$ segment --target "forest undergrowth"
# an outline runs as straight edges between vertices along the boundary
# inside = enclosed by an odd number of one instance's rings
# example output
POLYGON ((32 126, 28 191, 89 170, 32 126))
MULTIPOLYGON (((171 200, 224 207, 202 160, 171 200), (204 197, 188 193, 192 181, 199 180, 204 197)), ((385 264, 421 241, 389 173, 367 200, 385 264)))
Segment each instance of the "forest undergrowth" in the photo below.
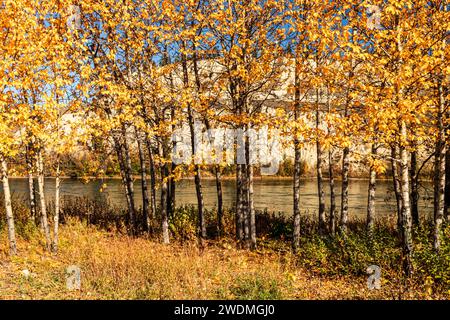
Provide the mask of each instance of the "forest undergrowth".
POLYGON ((151 235, 142 232, 134 236, 128 235, 126 216, 120 209, 103 202, 81 199, 66 199, 62 208, 59 253, 55 255, 45 250, 45 240, 35 223, 27 218, 27 213, 20 201, 14 204, 17 213, 18 255, 9 257, 5 226, 1 224, 0 267, 0 298, 5 299, 450 299, 450 227, 446 225, 443 245, 439 254, 433 251, 429 235, 432 230, 431 224, 425 223, 415 230, 414 273, 409 279, 402 276, 402 252, 394 225, 388 221, 378 221, 372 235, 367 234, 363 221, 352 220, 345 234, 318 235, 316 222, 305 215, 302 221, 302 240, 300 249, 295 253, 291 249, 292 222, 283 213, 257 212, 258 244, 256 251, 244 250, 246 244, 236 242, 233 235, 232 212, 228 210, 224 216, 226 229, 220 238, 215 230, 214 210, 208 211, 208 238, 200 244, 196 236, 196 209, 190 206, 176 208, 170 220, 172 243, 168 245, 160 244, 160 230, 153 226, 151 235), (68 290, 66 268, 71 265, 79 266, 81 273, 81 290, 68 290), (371 265, 380 266, 381 289, 369 290, 367 268, 371 265))

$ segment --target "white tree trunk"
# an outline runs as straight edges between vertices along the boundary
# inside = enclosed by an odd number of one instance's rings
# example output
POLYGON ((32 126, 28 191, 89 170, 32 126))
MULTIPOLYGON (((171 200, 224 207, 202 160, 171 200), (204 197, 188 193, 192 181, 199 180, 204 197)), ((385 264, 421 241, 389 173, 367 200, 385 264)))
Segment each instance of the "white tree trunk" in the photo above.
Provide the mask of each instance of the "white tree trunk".
POLYGON ((7 164, 3 156, 0 156, 1 168, 1 175, 3 187, 5 204, 5 207, 7 223, 8 234, 10 253, 11 255, 15 255, 17 252, 15 233, 14 219, 13 214, 11 197, 9 184, 7 164))
POLYGON ((58 155, 56 171, 55 184, 55 206, 54 221, 54 225, 52 245, 52 251, 57 254, 58 248, 58 242, 59 226, 60 204, 60 166, 59 157, 58 155))
MULTIPOLYGON (((402 232, 402 238, 404 261, 404 267, 407 275, 411 275, 413 271, 412 266, 413 238, 412 240, 412 220, 410 204, 409 185, 408 151, 405 146, 401 145, 400 148, 400 179, 402 206, 401 210, 402 232)), ((400 129, 401 141, 407 141, 407 130, 405 120, 401 121, 400 129)))
MULTIPOLYGON (((373 165, 371 165, 370 170, 370 174, 368 191, 368 195, 367 218, 367 230, 369 234, 372 234, 374 226, 375 210, 375 203, 376 181, 376 173, 375 169, 373 165)), ((375 144, 373 144, 372 147, 372 155, 376 156, 377 150, 375 144)))
POLYGON ((439 99, 438 122, 438 140, 436 146, 436 151, 435 158, 436 156, 435 169, 435 192, 434 197, 435 201, 434 212, 434 248, 437 252, 440 250, 441 242, 442 223, 444 218, 445 200, 445 156, 446 152, 444 118, 445 109, 444 102, 444 95, 442 81, 439 79, 438 88, 439 99))
POLYGON ((41 209, 41 222, 44 233, 46 239, 46 243, 47 249, 51 250, 51 237, 49 227, 47 214, 45 197, 44 188, 44 170, 42 150, 40 148, 37 155, 37 163, 38 183, 38 187, 39 197, 41 209))

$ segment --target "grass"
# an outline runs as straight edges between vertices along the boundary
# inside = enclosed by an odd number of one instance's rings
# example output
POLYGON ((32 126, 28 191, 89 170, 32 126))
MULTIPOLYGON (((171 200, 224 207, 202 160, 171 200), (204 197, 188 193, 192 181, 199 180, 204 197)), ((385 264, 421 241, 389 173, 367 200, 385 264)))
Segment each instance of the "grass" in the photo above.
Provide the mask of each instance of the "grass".
POLYGON ((210 242, 201 250, 195 242, 174 243, 170 245, 164 245, 145 238, 135 238, 105 231, 73 219, 62 226, 59 255, 52 255, 44 250, 44 240, 38 231, 35 236, 25 239, 19 235, 18 247, 19 251, 18 256, 12 258, 7 255, 6 236, 2 231, 0 251, 0 290, 2 299, 381 299, 434 298, 449 299, 449 294, 437 294, 427 289, 430 285, 417 286, 409 290, 399 289, 396 278, 391 279, 389 274, 383 274, 382 290, 367 290, 367 275, 338 275, 325 272, 321 273, 306 267, 299 262, 299 258, 288 251, 274 250, 266 243, 256 252, 236 249, 232 242, 222 241, 210 242), (70 291, 66 287, 66 268, 70 265, 78 265, 82 271, 82 283, 81 290, 70 291), (32 274, 26 278, 22 271, 27 270, 32 274))
POLYGON ((295 255, 290 248, 291 219, 279 214, 259 212, 257 217, 258 235, 258 247, 256 251, 243 250, 232 238, 231 212, 227 211, 226 225, 230 227, 222 239, 215 238, 213 222, 214 212, 208 212, 210 238, 201 247, 195 237, 195 212, 189 207, 178 208, 171 220, 172 243, 168 246, 160 243, 158 229, 151 237, 141 233, 139 237, 131 237, 127 234, 123 215, 119 215, 113 208, 83 201, 65 202, 63 212, 58 256, 45 251, 45 240, 38 228, 26 217, 27 211, 20 208, 20 203, 15 203, 18 255, 13 258, 8 255, 6 228, 0 221, 0 299, 7 299, 450 299, 450 227, 446 226, 441 254, 433 253, 430 237, 431 225, 425 224, 415 231, 415 272, 412 279, 404 279, 401 270, 401 250, 393 226, 378 224, 372 237, 366 235, 363 221, 351 221, 347 235, 318 236, 316 223, 307 219, 302 220, 302 246, 295 255), (81 268, 81 289, 73 291, 66 289, 66 270, 71 264, 81 268), (366 269, 371 263, 381 267, 381 290, 368 290, 366 269), (29 276, 24 275, 24 270, 28 270, 29 276))

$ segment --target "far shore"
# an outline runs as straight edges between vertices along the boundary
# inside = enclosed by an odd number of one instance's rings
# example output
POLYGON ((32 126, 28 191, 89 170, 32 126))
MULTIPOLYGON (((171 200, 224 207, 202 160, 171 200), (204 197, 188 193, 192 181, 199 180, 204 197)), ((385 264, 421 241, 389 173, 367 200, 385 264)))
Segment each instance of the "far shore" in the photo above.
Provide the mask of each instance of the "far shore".
MULTIPOLYGON (((88 180, 119 180, 122 178, 119 176, 108 176, 104 177, 86 176, 79 176, 75 177, 67 176, 60 176, 61 179, 66 179, 79 180, 83 179, 88 180)), ((254 179, 263 180, 291 180, 294 178, 287 176, 254 176, 254 179)), ((357 181, 367 181, 370 179, 367 177, 350 177, 350 180, 357 181)), ((301 176, 300 180, 315 180, 318 179, 314 176, 301 176)), ((221 176, 222 180, 228 180, 226 181, 237 179, 234 175, 232 176, 221 176)), ((28 179, 28 176, 9 176, 10 179, 28 179)), ((390 177, 381 177, 376 179, 378 181, 389 181, 393 179, 390 177)), ((203 176, 201 180, 215 180, 215 176, 203 176)), ((179 180, 194 180, 194 177, 183 177, 179 180)), ((134 175, 134 180, 141 180, 140 176, 134 175)), ((428 182, 432 181, 431 179, 423 178, 422 181, 426 181, 428 182)), ((334 181, 341 181, 340 177, 336 177, 334 181)), ((55 178, 55 176, 47 176, 44 178, 55 178)), ((326 181, 330 180, 326 177, 322 178, 326 181)))

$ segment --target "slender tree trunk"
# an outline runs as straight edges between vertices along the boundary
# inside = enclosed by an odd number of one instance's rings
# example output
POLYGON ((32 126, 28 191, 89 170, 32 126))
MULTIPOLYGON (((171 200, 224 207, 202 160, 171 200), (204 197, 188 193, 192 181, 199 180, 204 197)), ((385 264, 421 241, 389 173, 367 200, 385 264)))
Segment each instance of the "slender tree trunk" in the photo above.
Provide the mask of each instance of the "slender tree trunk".
POLYGON ((447 136, 446 152, 445 161, 445 208, 444 212, 445 218, 448 222, 449 221, 449 217, 450 197, 450 153, 449 140, 447 136))
POLYGON ((300 246, 301 228, 301 224, 300 201, 300 160, 301 156, 300 143, 296 136, 294 139, 294 172, 293 191, 294 201, 293 205, 294 217, 293 243, 294 251, 298 250, 300 246))
MULTIPOLYGON (((374 227, 375 209, 375 203, 376 181, 376 173, 375 169, 373 165, 371 165, 369 174, 370 180, 369 178, 368 195, 367 218, 367 230, 370 236, 373 232, 374 227)), ((373 156, 376 156, 377 152, 377 148, 375 144, 376 143, 372 144, 371 152, 373 156)))
POLYGON ((249 181, 248 168, 250 160, 249 155, 249 146, 248 125, 245 130, 244 139, 245 166, 243 164, 243 170, 242 174, 243 180, 243 199, 244 207, 243 211, 244 215, 244 230, 245 246, 247 249, 250 248, 250 223, 249 200, 249 181))
POLYGON ((236 200, 236 236, 238 241, 244 240, 244 226, 243 197, 243 181, 242 177, 243 173, 243 164, 236 164, 236 193, 237 191, 236 200))
POLYGON ((150 184, 151 188, 150 197, 151 201, 150 202, 150 218, 154 218, 153 217, 156 213, 156 170, 156 166, 154 162, 153 155, 153 151, 150 140, 147 134, 146 135, 146 139, 147 151, 149 156, 150 172, 150 184))
POLYGON ((329 176, 330 198, 330 209, 329 226, 330 234, 334 235, 336 232, 336 197, 335 182, 333 164, 333 159, 332 150, 330 149, 328 153, 329 159, 329 176))
POLYGON ((319 199, 319 227, 320 233, 324 233, 326 228, 325 226, 326 224, 325 219, 326 221, 325 214, 325 197, 323 183, 323 175, 321 167, 322 165, 322 152, 321 147, 319 142, 318 141, 316 145, 317 149, 317 180, 319 199))
POLYGON ((417 151, 413 150, 411 153, 410 175, 411 179, 411 208, 413 224, 418 226, 419 222, 419 215, 418 202, 419 198, 418 189, 417 163, 417 151))
POLYGON ((135 132, 138 149, 139 157, 141 172, 141 183, 142 201, 143 223, 144 223, 143 228, 145 232, 150 232, 150 222, 149 205, 150 201, 149 201, 147 181, 146 170, 147 172, 146 166, 145 155, 144 150, 142 144, 143 144, 142 137, 135 126, 135 132))
MULTIPOLYGON (((170 241, 169 238, 169 233, 168 214, 167 205, 168 205, 167 201, 168 193, 168 167, 167 169, 168 163, 164 162, 161 167, 161 213, 162 227, 163 243, 168 245, 170 241)), ((165 159, 167 155, 165 148, 160 146, 160 153, 163 159, 165 159)))
POLYGON ((249 183, 248 191, 249 205, 250 227, 250 246, 252 250, 256 249, 257 242, 256 237, 256 221, 254 203, 254 196, 253 177, 253 173, 254 169, 252 164, 248 164, 248 185, 249 183))
POLYGON ((126 167, 123 151, 122 143, 120 141, 119 133, 115 132, 112 135, 114 142, 114 146, 118 160, 122 181, 123 186, 125 189, 125 194, 127 202, 128 209, 128 213, 130 220, 130 222, 133 226, 133 222, 135 215, 135 209, 133 196, 132 191, 130 188, 129 179, 127 176, 128 174, 126 167))
POLYGON ((219 238, 223 236, 224 229, 223 231, 224 226, 223 205, 223 199, 222 182, 220 165, 216 165, 215 168, 215 175, 216 187, 218 204, 217 204, 218 234, 219 238))
MULTIPOLYGON (((214 168, 215 179, 216 183, 217 199, 217 226, 218 236, 221 237, 223 232, 223 227, 224 223, 223 218, 223 196, 222 187, 221 172, 220 165, 216 164, 214 168)), ((198 60, 196 48, 195 41, 192 41, 193 56, 192 56, 194 75, 197 90, 200 94, 202 91, 201 82, 198 67, 198 60)), ((205 125, 207 130, 211 129, 210 128, 210 124, 206 114, 205 119, 205 125)))
POLYGON ((398 230, 401 230, 402 226, 402 213, 401 215, 402 207, 402 198, 400 182, 399 173, 399 169, 397 163, 399 159, 399 149, 397 145, 396 145, 391 148, 391 163, 393 183, 394 188, 394 192, 396 200, 397 208, 397 226, 398 230))
MULTIPOLYGON (((176 165, 173 161, 170 165, 165 166, 167 183, 166 210, 168 218, 173 216, 175 207, 176 195, 175 191, 176 187, 174 176, 176 165)), ((170 106, 170 119, 172 123, 171 128, 173 133, 176 129, 175 118, 175 105, 172 103, 170 106)), ((172 63, 171 59, 167 45, 164 45, 163 58, 163 64, 168 65, 172 63)), ((173 91, 177 90, 174 84, 173 73, 169 71, 168 75, 169 83, 169 88, 173 91)), ((170 143, 164 141, 165 145, 163 147, 163 152, 168 156, 170 152, 165 147, 169 147, 170 143)), ((185 54, 182 54, 182 61, 183 71, 185 64, 186 58, 185 54)), ((173 151, 176 145, 176 141, 172 141, 171 146, 173 151)), ((184 49, 186 49, 183 42, 182 44, 184 49)), ((187 73, 183 72, 183 76, 187 73)))
MULTIPOLYGON (((200 239, 204 239, 207 237, 206 230, 206 223, 204 215, 204 202, 202 189, 201 178, 200 165, 194 162, 194 178, 196 191, 198 212, 198 234, 200 239)), ((196 151, 196 141, 194 123, 194 117, 192 107, 189 102, 187 106, 188 116, 188 120, 190 132, 191 146, 192 155, 195 155, 196 151)), ((182 57, 183 79, 184 85, 187 89, 189 86, 189 76, 187 66, 186 56, 183 53, 182 57)))
POLYGON ((207 236, 206 231, 206 223, 204 213, 204 205, 202 189, 201 180, 201 175, 199 165, 196 165, 195 172, 196 170, 194 180, 195 180, 197 199, 198 208, 199 230, 199 235, 202 239, 206 239, 207 236))
MULTIPOLYGON (((200 167, 199 164, 194 164, 194 177, 196 192, 197 199, 198 217, 198 234, 201 239, 206 239, 207 236, 206 231, 206 223, 204 215, 204 204, 202 188, 200 167)), ((190 105, 188 107, 188 115, 189 123, 191 138, 191 146, 192 154, 194 155, 196 151, 195 140, 195 133, 193 117, 192 112, 190 105)))
POLYGON ((6 216, 8 233, 10 255, 17 255, 17 250, 15 234, 15 229, 11 197, 10 191, 8 174, 7 163, 3 156, 0 154, 1 170, 1 175, 4 195, 6 216))
MULTIPOLYGON (((402 204, 401 209, 402 240, 403 262, 404 263, 403 267, 406 275, 411 276, 413 272, 412 256, 413 254, 412 219, 410 204, 409 175, 408 160, 408 152, 405 144, 408 140, 408 136, 407 125, 404 119, 400 119, 399 127, 400 129, 400 139, 399 143, 400 153, 400 183, 402 204)), ((397 76, 400 77, 400 66, 403 64, 401 52, 403 51, 403 45, 401 39, 402 30, 399 24, 399 19, 396 15, 397 47, 399 54, 399 58, 397 66, 397 76)), ((402 99, 403 95, 403 89, 397 82, 395 89, 397 97, 396 98, 396 107, 400 109, 399 103, 402 99)))
MULTIPOLYGON (((350 149, 348 145, 343 148, 342 169, 341 204, 340 231, 344 234, 347 230, 347 227, 349 211, 349 181, 350 159, 350 149)), ((346 88, 346 98, 343 117, 348 118, 350 111, 351 100, 350 93, 350 88, 346 88)), ((353 58, 351 62, 352 69, 350 70, 349 79, 353 78, 354 72, 354 63, 353 58)), ((352 32, 352 39, 353 37, 353 30, 352 32)))
POLYGON ((49 228, 47 212, 46 205, 44 186, 44 168, 42 150, 40 146, 37 153, 37 164, 38 184, 38 188, 41 211, 41 223, 44 233, 46 240, 46 245, 48 250, 52 249, 51 248, 51 237, 49 228))
POLYGON ((125 172, 127 187, 130 199, 130 209, 131 209, 129 213, 130 217, 130 221, 132 228, 132 234, 136 236, 137 230, 137 226, 136 213, 134 197, 134 190, 132 170, 130 152, 127 140, 127 134, 125 126, 123 126, 122 131, 123 147, 125 159, 125 172))
POLYGON ((174 176, 175 168, 176 170, 176 165, 175 163, 171 163, 171 164, 168 168, 169 173, 168 178, 168 185, 167 206, 167 211, 169 216, 173 216, 176 205, 176 184, 174 176))
POLYGON ((445 195, 445 157, 446 151, 445 138, 444 115, 445 110, 444 101, 444 95, 442 83, 442 79, 438 79, 439 108, 438 113, 438 140, 436 144, 435 165, 435 177, 434 200, 434 248, 436 251, 440 251, 442 232, 442 225, 444 217, 445 195))
POLYGON ((36 192, 34 183, 34 179, 33 172, 34 172, 33 165, 33 156, 31 153, 31 144, 30 142, 27 146, 25 155, 28 177, 28 191, 29 195, 30 215, 31 219, 37 224, 37 218, 36 197, 36 192))
MULTIPOLYGON (((214 169, 216 187, 217 199, 217 230, 219 238, 222 236, 223 232, 224 221, 223 212, 223 195, 222 186, 221 169, 220 164, 215 164, 214 169)), ((205 116, 205 120, 204 120, 206 128, 208 131, 211 129, 209 121, 205 116)), ((213 137, 209 137, 211 143, 213 143, 213 137)), ((196 64, 194 62, 194 71, 195 69, 196 64)))
MULTIPOLYGON (((336 201, 335 182, 333 166, 333 150, 330 146, 328 153, 328 167, 329 177, 330 199, 330 208, 329 227, 329 231, 331 235, 335 235, 336 229, 336 201)), ((329 87, 327 87, 327 109, 329 114, 331 114, 330 93, 329 87)), ((328 134, 331 134, 330 129, 328 127, 328 134)))
POLYGON ((319 203, 319 231, 322 235, 324 233, 326 228, 325 207, 325 197, 323 185, 322 160, 322 150, 320 141, 319 128, 320 123, 319 96, 319 89, 316 89, 316 127, 317 135, 316 144, 317 160, 316 164, 317 180, 318 191, 319 203))
MULTIPOLYGON (((167 206, 168 186, 168 182, 164 181, 164 177, 161 183, 161 207, 162 227, 163 241, 164 245, 169 243, 169 239, 168 218, 167 206)), ((165 172, 166 170, 165 166, 167 166, 167 164, 166 164, 162 166, 162 171, 165 172)))
MULTIPOLYGON (((293 239, 293 243, 292 243, 294 251, 298 250, 300 246, 301 230, 301 224, 300 201, 300 192, 301 154, 300 141, 298 137, 298 133, 296 129, 294 132, 294 166, 293 189, 293 214, 294 222, 293 239)), ((298 61, 296 58, 295 75, 294 108, 294 120, 296 123, 299 119, 300 107, 300 86, 298 74, 298 61)))
MULTIPOLYGON (((400 148, 400 167, 401 177, 400 185, 401 183, 402 203, 401 213, 402 231, 403 257, 404 257, 404 268, 405 272, 408 276, 412 274, 413 270, 412 259, 413 248, 412 229, 412 220, 410 204, 409 185, 408 151, 405 146, 401 145, 400 148)), ((402 141, 407 141, 407 130, 405 121, 403 119, 400 125, 400 133, 402 141)))
POLYGON ((345 147, 343 150, 342 175, 342 180, 341 203, 341 211, 340 224, 340 228, 342 232, 346 232, 348 219, 348 205, 349 183, 349 168, 350 164, 349 153, 349 148, 345 147))
POLYGON ((242 197, 243 209, 242 211, 243 217, 244 235, 245 245, 248 249, 249 246, 250 234, 250 227, 249 204, 248 200, 249 192, 248 173, 247 171, 248 165, 246 164, 242 166, 242 197))
POLYGON ((247 173, 246 171, 247 176, 246 181, 247 179, 247 214, 248 218, 249 240, 249 245, 252 250, 256 249, 256 224, 255 217, 254 200, 253 177, 253 166, 251 157, 250 142, 250 138, 251 137, 247 136, 246 145, 246 151, 247 173))
POLYGON ((60 205, 60 160, 59 155, 57 155, 56 164, 55 186, 55 206, 54 221, 54 225, 52 245, 52 251, 55 253, 59 252, 58 251, 58 243, 59 227, 60 205))
MULTIPOLYGON (((236 199, 236 236, 239 241, 245 241, 247 238, 247 234, 245 230, 246 211, 245 202, 245 197, 247 196, 245 187, 246 183, 245 178, 246 174, 245 165, 245 139, 242 128, 239 128, 237 132, 236 139, 236 150, 235 154, 236 172, 236 189, 237 194, 236 199)), ((237 113, 239 117, 241 113, 239 108, 237 113)))
MULTIPOLYGON (((177 165, 173 162, 172 161, 170 167, 169 171, 170 173, 168 179, 169 180, 168 187, 168 194, 167 201, 168 201, 167 205, 168 215, 171 216, 175 213, 174 212, 176 205, 176 183, 175 178, 174 176, 177 165)), ((174 121, 175 117, 175 108, 173 105, 171 108, 171 121, 174 121)), ((175 149, 176 141, 172 141, 172 150, 174 150, 175 149)), ((176 127, 174 123, 172 126, 172 132, 176 131, 176 127)))

